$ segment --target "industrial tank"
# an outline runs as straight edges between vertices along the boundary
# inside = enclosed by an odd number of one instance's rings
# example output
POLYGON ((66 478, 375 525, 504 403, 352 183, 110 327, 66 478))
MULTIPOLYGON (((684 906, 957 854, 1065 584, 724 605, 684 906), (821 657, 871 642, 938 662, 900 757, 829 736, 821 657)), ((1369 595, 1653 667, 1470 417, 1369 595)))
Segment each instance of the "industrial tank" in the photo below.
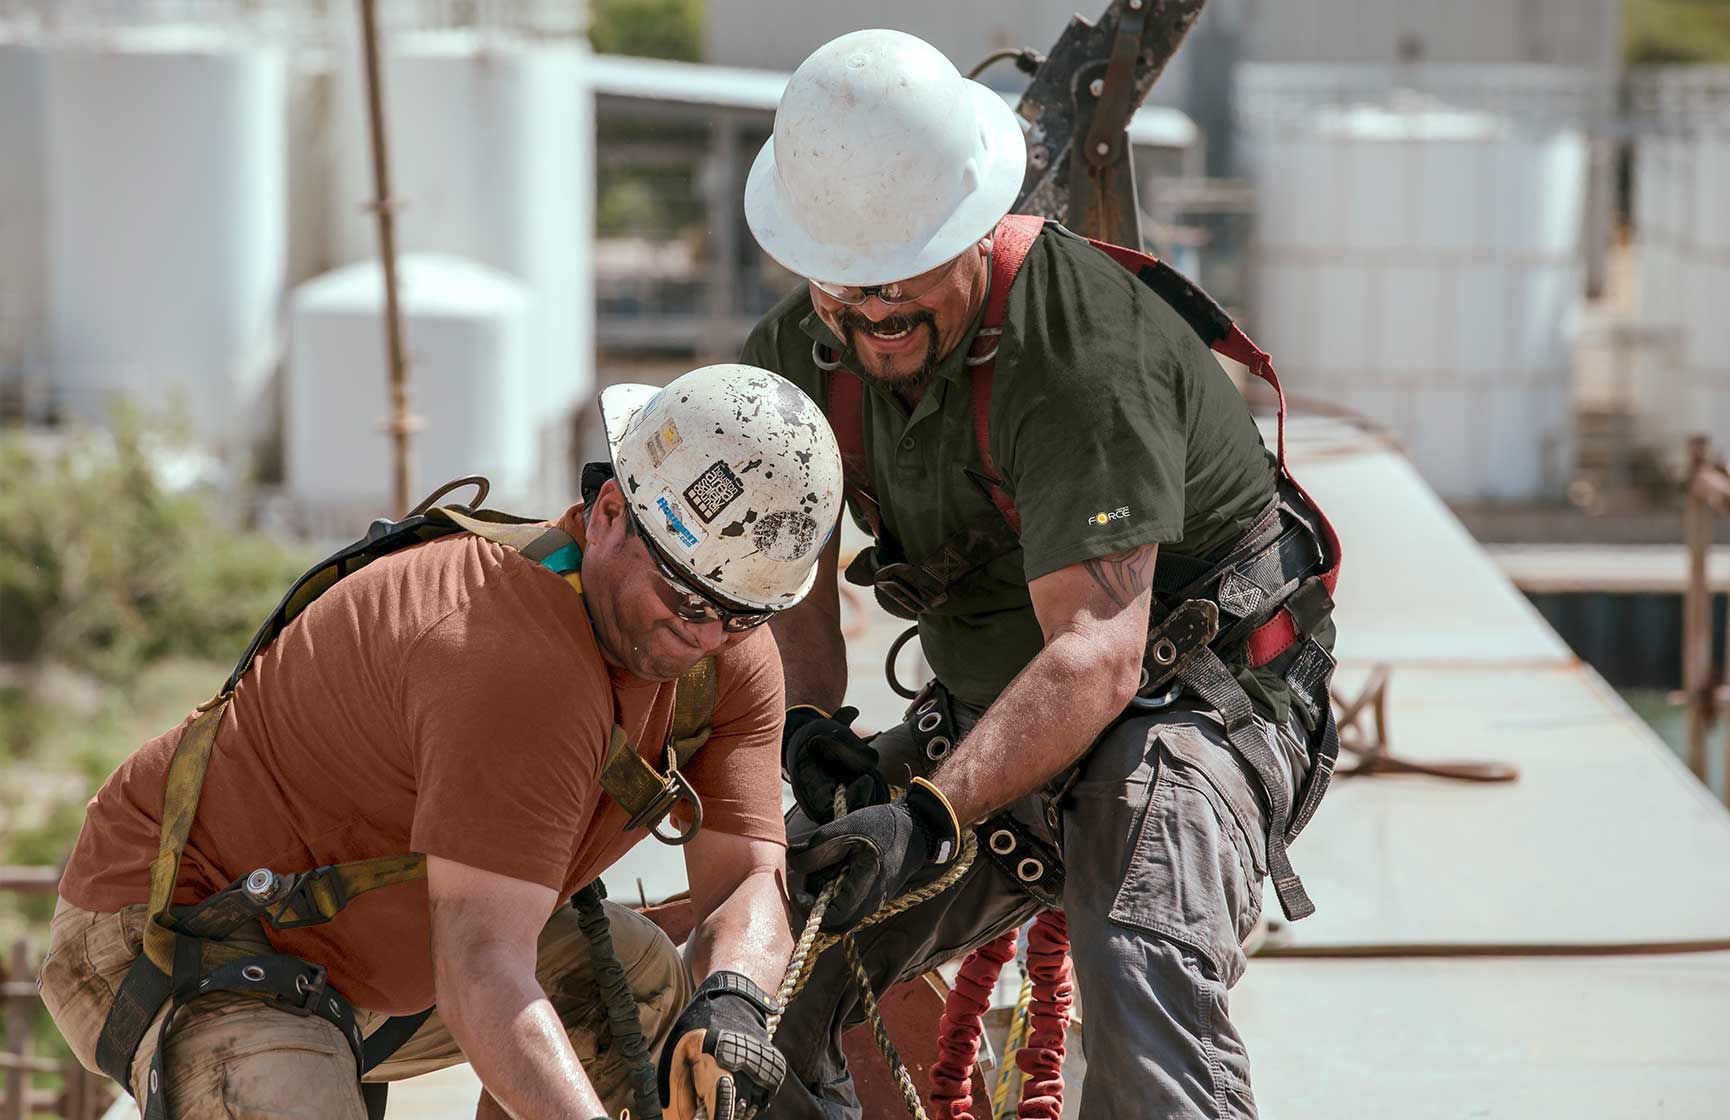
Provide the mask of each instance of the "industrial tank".
POLYGON ((1429 483, 1452 501, 1519 501, 1559 495, 1566 481, 1571 443, 1570 327, 1581 289, 1580 245, 1588 149, 1579 123, 1586 78, 1530 67, 1339 67, 1258 65, 1241 68, 1239 92, 1246 151, 1259 204, 1250 331, 1272 353, 1290 391, 1360 411, 1396 433, 1429 483))
MULTIPOLYGON (((549 499, 567 500, 575 487, 567 472, 571 412, 588 401, 593 389, 593 255, 594 131, 592 97, 585 74, 588 51, 579 40, 538 40, 499 31, 448 30, 430 31, 403 28, 388 35, 383 69, 394 192, 403 204, 398 213, 399 242, 406 250, 457 254, 515 276, 525 284, 530 299, 527 363, 537 456, 549 499)), ((377 253, 374 229, 360 205, 373 194, 363 114, 364 87, 356 50, 344 50, 333 84, 333 105, 357 108, 333 114, 336 130, 333 169, 333 234, 339 261, 357 260, 377 253)))
POLYGON ((38 47, 26 36, 10 36, 0 27, 0 385, 31 414, 46 406, 44 371, 40 368, 45 204, 42 179, 41 84, 38 47))
POLYGON ((47 208, 42 250, 48 263, 47 339, 56 391, 72 416, 104 420, 114 394, 179 414, 213 451, 237 453, 249 442, 260 392, 277 360, 286 235, 284 184, 284 60, 279 48, 211 27, 166 25, 86 32, 43 40, 43 179, 47 208))
POLYGON ((1657 351, 1634 366, 1633 390, 1642 441, 1666 462, 1679 463, 1684 436, 1703 431, 1722 444, 1730 430, 1730 201, 1730 66, 1666 66, 1640 71, 1633 80, 1635 119, 1638 125, 1634 177, 1634 220, 1638 251, 1638 296, 1642 324, 1674 331, 1677 345, 1657 351))
MULTIPOLYGON (((416 499, 445 481, 471 474, 487 475, 494 485, 492 505, 522 510, 532 479, 531 403, 527 361, 530 300, 522 282, 485 266, 443 254, 408 254, 399 263, 399 295, 409 367, 409 405, 420 426, 412 438, 411 492, 416 499)), ((305 526, 317 533, 399 511, 391 509, 391 440, 384 425, 389 411, 382 268, 370 260, 346 266, 301 285, 292 296, 284 424, 286 487, 305 526)))

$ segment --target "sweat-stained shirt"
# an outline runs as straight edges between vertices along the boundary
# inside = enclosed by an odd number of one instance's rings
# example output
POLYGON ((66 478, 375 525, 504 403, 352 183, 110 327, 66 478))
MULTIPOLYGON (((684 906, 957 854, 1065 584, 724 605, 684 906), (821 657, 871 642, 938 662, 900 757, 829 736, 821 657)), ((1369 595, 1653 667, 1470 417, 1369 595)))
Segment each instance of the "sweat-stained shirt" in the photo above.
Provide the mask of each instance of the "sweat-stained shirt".
MULTIPOLYGON (((1060 568, 1152 543, 1192 556, 1219 557, 1246 532, 1274 495, 1276 468, 1244 400, 1196 332, 1166 303, 1105 254, 1062 227, 1048 223, 1033 243, 1009 291, 988 416, 991 454, 1021 517, 1020 545, 953 586, 946 602, 918 617, 920 644, 937 677, 955 694, 974 704, 988 705, 1044 646, 1027 584, 1060 568)), ((966 526, 999 516, 977 476, 982 475, 966 358, 980 321, 976 320, 954 351, 939 364, 923 397, 910 412, 891 391, 865 379, 861 427, 872 485, 885 529, 911 559, 921 560, 966 526)), ((812 359, 814 343, 841 353, 841 344, 817 315, 803 286, 772 309, 749 335, 740 360, 786 376, 827 409, 829 374, 812 359)), ((1270 670, 1250 670, 1239 656, 1233 670, 1260 711, 1283 722, 1289 711, 1289 688, 1270 670)), ((1316 637, 1331 646, 1331 625, 1316 637)))
MULTIPOLYGON (((323 594, 256 659, 223 716, 179 880, 175 903, 193 903, 258 867, 294 872, 357 859, 418 851, 573 894, 646 835, 624 830, 627 813, 601 790, 598 775, 615 721, 646 757, 659 765, 671 720, 674 685, 637 679, 603 660, 579 595, 560 576, 500 545, 460 533, 380 558, 323 594)), ((720 652, 712 736, 684 772, 704 801, 704 828, 784 844, 779 771, 783 673, 766 626, 720 652)), ((401 1015, 435 1002, 427 889, 423 881, 387 887, 357 898, 330 923, 289 931, 268 930, 277 949, 326 965, 333 985, 361 1008, 401 1015)), ((189 719, 135 751, 96 793, 60 886, 73 905, 105 913, 148 900, 148 865, 156 853, 166 768, 189 719)), ((556 523, 581 542, 580 506, 556 523)))

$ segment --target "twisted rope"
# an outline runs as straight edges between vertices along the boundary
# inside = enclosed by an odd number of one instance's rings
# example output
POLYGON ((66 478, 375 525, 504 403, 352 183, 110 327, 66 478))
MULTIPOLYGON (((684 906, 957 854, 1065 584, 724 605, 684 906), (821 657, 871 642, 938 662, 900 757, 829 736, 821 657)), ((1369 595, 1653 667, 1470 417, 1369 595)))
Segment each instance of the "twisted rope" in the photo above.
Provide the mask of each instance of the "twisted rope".
MULTIPOLYGON (((869 976, 859 955, 853 935, 862 930, 930 900, 952 887, 969 869, 977 853, 977 839, 970 828, 964 834, 960 853, 944 874, 932 882, 898 896, 858 923, 854 929, 839 935, 821 933, 821 921, 840 886, 840 876, 828 883, 815 899, 776 995, 778 1010, 769 1016, 768 1031, 773 1038, 788 1004, 804 989, 818 957, 837 944, 841 944, 854 982, 858 985, 864 1010, 874 1038, 900 1088, 909 1114, 917 1120, 929 1120, 917 1091, 886 1029, 869 976)), ((848 811, 844 790, 836 790, 834 807, 837 820, 848 811)))

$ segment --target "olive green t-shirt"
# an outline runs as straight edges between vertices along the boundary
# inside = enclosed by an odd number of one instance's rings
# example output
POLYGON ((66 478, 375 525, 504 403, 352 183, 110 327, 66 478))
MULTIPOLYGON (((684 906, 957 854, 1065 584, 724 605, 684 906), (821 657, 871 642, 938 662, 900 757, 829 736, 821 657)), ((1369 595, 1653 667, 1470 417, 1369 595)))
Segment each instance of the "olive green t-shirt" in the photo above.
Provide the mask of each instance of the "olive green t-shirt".
MULTIPOLYGON (((1028 582, 1068 566, 1153 542, 1196 557, 1219 553, 1244 534, 1273 496, 1276 468, 1241 395, 1190 325, 1130 273, 1079 237, 1049 223, 1033 243, 1010 291, 989 411, 990 452, 1021 516, 1020 547, 964 579, 941 606, 919 617, 921 645, 936 675, 955 695, 975 704, 989 704, 1042 647, 1043 637, 1030 602, 1028 582)), ((967 363, 972 331, 941 365, 912 413, 890 392, 867 380, 862 405, 863 442, 885 531, 916 561, 974 520, 997 515, 976 474, 984 472, 976 443, 967 363)), ((829 374, 813 361, 813 342, 842 350, 802 289, 783 300, 753 329, 741 360, 779 372, 826 406, 829 374)), ((1271 673, 1239 673, 1260 708, 1284 718, 1285 688, 1271 673)))

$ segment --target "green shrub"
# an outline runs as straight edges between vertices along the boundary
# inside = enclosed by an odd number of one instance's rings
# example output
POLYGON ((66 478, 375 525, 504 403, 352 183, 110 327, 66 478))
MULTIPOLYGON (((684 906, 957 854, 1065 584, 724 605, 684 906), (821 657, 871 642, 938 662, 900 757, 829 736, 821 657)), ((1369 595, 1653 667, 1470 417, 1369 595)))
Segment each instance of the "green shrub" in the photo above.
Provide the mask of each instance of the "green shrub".
POLYGON ((261 535, 238 530, 217 514, 214 495, 200 488, 171 489, 163 483, 164 464, 183 452, 172 437, 124 415, 109 433, 85 433, 46 445, 15 432, 0 435, 0 636, 0 662, 60 664, 107 681, 123 680, 146 664, 167 656, 233 659, 303 565, 304 557, 261 535))

